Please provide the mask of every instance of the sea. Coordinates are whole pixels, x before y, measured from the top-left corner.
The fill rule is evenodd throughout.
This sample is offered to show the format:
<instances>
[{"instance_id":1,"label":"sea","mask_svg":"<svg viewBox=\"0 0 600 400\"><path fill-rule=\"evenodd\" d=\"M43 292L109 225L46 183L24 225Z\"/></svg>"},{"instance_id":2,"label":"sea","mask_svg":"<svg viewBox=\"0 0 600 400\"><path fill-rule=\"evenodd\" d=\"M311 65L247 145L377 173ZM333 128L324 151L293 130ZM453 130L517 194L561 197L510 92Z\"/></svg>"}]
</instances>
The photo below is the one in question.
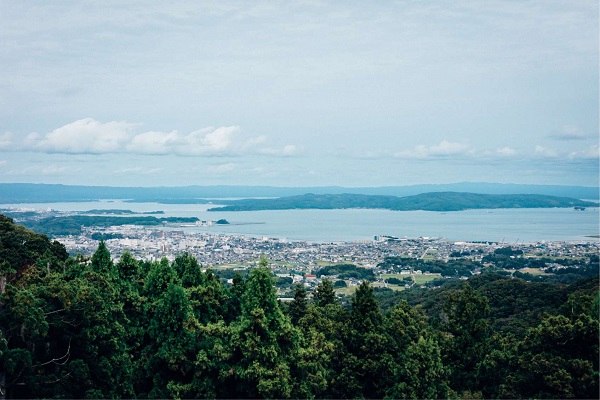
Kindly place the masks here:
<instances>
[{"instance_id":1,"label":"sea","mask_svg":"<svg viewBox=\"0 0 600 400\"><path fill-rule=\"evenodd\" d=\"M419 211L395 211L368 209L254 211L242 212L208 212L208 208L219 206L217 199L211 204L187 204L137 203L120 200L103 200L92 202L39 203L23 204L0 204L0 209L17 209L69 211L86 211L96 209L123 209L141 213L164 211L155 217L195 217L206 221L227 220L229 225L191 226L177 226L165 228L193 232L275 238L292 241L325 242L345 242L373 240L375 236L391 236L399 238L440 238L452 241L484 241L510 243L530 243L546 241L585 242L599 242L600 208L591 208L581 211L570 208L512 209L490 209L447 212Z\"/></svg>"}]
</instances>

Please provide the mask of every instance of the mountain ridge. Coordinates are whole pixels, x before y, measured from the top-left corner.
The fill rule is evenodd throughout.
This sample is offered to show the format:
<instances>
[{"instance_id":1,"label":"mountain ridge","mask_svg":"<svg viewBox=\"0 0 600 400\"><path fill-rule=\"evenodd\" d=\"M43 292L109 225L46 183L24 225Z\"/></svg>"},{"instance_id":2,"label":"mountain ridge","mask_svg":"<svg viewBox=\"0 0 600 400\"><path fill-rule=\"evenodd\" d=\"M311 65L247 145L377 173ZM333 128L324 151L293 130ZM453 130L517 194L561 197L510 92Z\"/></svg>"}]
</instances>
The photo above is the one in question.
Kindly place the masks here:
<instances>
[{"instance_id":1,"label":"mountain ridge","mask_svg":"<svg viewBox=\"0 0 600 400\"><path fill-rule=\"evenodd\" d=\"M30 203L63 202L96 201L100 199L127 199L138 202L166 202L195 203L198 199L213 198L281 197L310 193L319 194L352 194L406 196L425 193L449 191L488 194L535 194L584 199L600 199L599 187L548 185L540 185L463 182L461 183L409 185L405 186L351 187L333 186L295 187L215 185L209 186L190 186L128 187L17 183L0 183L0 203Z\"/></svg>"}]
</instances>

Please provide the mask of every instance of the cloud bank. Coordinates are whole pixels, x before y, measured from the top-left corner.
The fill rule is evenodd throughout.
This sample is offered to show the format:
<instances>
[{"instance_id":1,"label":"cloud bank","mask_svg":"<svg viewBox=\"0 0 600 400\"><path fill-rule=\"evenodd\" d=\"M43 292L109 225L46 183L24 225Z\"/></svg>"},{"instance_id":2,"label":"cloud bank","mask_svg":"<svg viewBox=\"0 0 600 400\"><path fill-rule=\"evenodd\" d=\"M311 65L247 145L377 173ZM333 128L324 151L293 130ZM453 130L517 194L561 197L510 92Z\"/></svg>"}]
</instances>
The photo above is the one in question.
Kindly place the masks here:
<instances>
[{"instance_id":1,"label":"cloud bank","mask_svg":"<svg viewBox=\"0 0 600 400\"><path fill-rule=\"evenodd\" d=\"M84 118L65 125L45 134L30 133L20 142L14 139L14 135L7 133L0 135L0 148L16 151L34 151L48 153L75 154L116 154L121 153L145 155L208 156L233 156L245 154L253 154L284 156L292 156L299 153L299 148L294 145L286 145L280 148L268 146L266 136L244 137L239 126L207 127L188 133L181 133L176 130L169 132L152 131L136 132L140 125L123 121L100 122L91 118Z\"/></svg>"},{"instance_id":2,"label":"cloud bank","mask_svg":"<svg viewBox=\"0 0 600 400\"><path fill-rule=\"evenodd\" d=\"M461 157L472 153L473 151L470 147L465 144L447 141L448 140L442 140L439 144L430 146L420 145L415 146L413 149L401 151L394 154L395 158L406 159L419 159L444 158Z\"/></svg>"}]
</instances>

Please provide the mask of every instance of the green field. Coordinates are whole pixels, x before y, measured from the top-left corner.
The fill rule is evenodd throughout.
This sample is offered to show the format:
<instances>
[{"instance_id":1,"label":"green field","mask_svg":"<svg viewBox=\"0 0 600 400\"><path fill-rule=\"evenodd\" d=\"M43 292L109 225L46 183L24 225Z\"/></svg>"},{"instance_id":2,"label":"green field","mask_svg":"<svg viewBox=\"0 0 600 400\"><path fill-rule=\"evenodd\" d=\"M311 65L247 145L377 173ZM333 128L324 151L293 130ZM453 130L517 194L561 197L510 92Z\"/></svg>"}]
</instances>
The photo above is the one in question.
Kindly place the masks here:
<instances>
[{"instance_id":1,"label":"green field","mask_svg":"<svg viewBox=\"0 0 600 400\"><path fill-rule=\"evenodd\" d=\"M382 274L381 277L385 279L392 278L396 278L402 280L406 277L412 277L414 281L417 285L421 285L436 279L441 278L441 274L437 273L438 274L429 274L431 275L419 274L406 275L396 274Z\"/></svg>"},{"instance_id":2,"label":"green field","mask_svg":"<svg viewBox=\"0 0 600 400\"><path fill-rule=\"evenodd\" d=\"M440 278L441 274L424 275L422 274L405 275L395 274L384 274L380 275L385 279L393 277L403 280L406 277L413 277L415 284L418 286L422 285L430 281ZM385 287L397 291L401 291L406 289L403 284L399 285L393 284L385 284L381 282L372 282L373 287ZM350 286L343 288L335 289L336 293L344 294L349 296L353 294L356 289L356 286Z\"/></svg>"},{"instance_id":3,"label":"green field","mask_svg":"<svg viewBox=\"0 0 600 400\"><path fill-rule=\"evenodd\" d=\"M244 266L248 264L245 263L234 263L230 264L224 264L207 267L206 269L218 270L229 269L239 268Z\"/></svg>"},{"instance_id":4,"label":"green field","mask_svg":"<svg viewBox=\"0 0 600 400\"><path fill-rule=\"evenodd\" d=\"M374 282L373 285L374 287L378 287L382 288L386 287L395 291L400 291L405 290L405 289L404 285L387 284L387 287L384 283L378 282Z\"/></svg>"},{"instance_id":5,"label":"green field","mask_svg":"<svg viewBox=\"0 0 600 400\"><path fill-rule=\"evenodd\" d=\"M541 275L551 275L553 274L549 274L537 268L523 268L518 271L524 273L529 273L529 274L538 276Z\"/></svg>"}]
</instances>

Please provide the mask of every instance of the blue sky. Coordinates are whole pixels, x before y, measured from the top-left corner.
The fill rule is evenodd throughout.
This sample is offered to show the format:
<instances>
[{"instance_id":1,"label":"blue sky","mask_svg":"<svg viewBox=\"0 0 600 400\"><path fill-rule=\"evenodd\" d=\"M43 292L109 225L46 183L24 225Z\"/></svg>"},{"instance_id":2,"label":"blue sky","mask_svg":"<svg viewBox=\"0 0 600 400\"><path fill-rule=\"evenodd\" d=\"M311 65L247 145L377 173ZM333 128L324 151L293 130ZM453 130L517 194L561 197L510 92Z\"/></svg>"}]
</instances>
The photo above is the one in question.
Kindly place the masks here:
<instances>
[{"instance_id":1,"label":"blue sky","mask_svg":"<svg viewBox=\"0 0 600 400\"><path fill-rule=\"evenodd\" d=\"M325 185L378 186L427 183L480 182L598 185L599 174L599 8L597 0L466 1L381 1L373 2L305 1L22 1L0 0L0 181L125 186L236 185L315 186Z\"/></svg>"}]
</instances>

